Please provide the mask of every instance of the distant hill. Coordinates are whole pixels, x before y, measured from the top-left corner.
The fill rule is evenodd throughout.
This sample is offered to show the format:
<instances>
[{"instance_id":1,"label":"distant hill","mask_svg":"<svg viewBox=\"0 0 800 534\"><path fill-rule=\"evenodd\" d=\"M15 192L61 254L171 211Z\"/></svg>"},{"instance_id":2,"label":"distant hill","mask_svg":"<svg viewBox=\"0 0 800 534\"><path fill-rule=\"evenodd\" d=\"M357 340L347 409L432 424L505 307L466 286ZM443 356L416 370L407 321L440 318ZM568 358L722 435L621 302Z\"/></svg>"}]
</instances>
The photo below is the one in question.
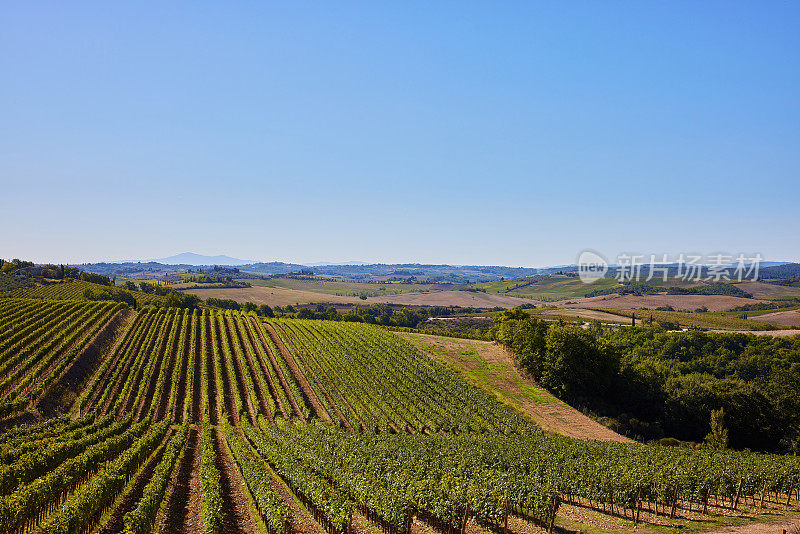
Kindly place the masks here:
<instances>
[{"instance_id":1,"label":"distant hill","mask_svg":"<svg viewBox=\"0 0 800 534\"><path fill-rule=\"evenodd\" d=\"M362 266L366 265L370 265L370 262L356 261L347 261L345 262L325 262L305 263L304 265L311 267L330 266L341 266L358 265Z\"/></svg>"},{"instance_id":2,"label":"distant hill","mask_svg":"<svg viewBox=\"0 0 800 534\"><path fill-rule=\"evenodd\" d=\"M173 256L152 260L154 262L169 265L190 265L194 266L209 265L238 265L253 264L252 260L242 260L224 255L210 256L202 255L190 252L185 252Z\"/></svg>"},{"instance_id":3,"label":"distant hill","mask_svg":"<svg viewBox=\"0 0 800 534\"><path fill-rule=\"evenodd\" d=\"M764 263L761 263L762 268L759 274L759 278L775 279L790 278L800 278L800 263L788 263L780 265L764 267Z\"/></svg>"}]
</instances>

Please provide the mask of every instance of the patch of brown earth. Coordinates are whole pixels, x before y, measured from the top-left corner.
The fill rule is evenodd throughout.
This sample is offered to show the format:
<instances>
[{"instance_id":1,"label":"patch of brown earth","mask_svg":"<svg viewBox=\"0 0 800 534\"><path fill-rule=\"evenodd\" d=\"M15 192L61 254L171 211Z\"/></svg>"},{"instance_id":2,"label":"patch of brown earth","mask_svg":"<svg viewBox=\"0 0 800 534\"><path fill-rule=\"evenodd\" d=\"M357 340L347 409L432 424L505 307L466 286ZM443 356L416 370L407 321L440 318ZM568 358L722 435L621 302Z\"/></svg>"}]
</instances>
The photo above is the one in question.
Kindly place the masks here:
<instances>
[{"instance_id":1,"label":"patch of brown earth","mask_svg":"<svg viewBox=\"0 0 800 534\"><path fill-rule=\"evenodd\" d=\"M250 511L249 501L245 493L246 490L238 468L233 461L227 446L221 433L216 432L216 439L217 467L220 471L224 514L223 534L234 533L240 533L255 534L259 532Z\"/></svg>"},{"instance_id":2,"label":"patch of brown earth","mask_svg":"<svg viewBox=\"0 0 800 534\"><path fill-rule=\"evenodd\" d=\"M191 427L187 438L186 449L180 461L174 488L168 500L166 515L164 521L159 530L161 534L200 534L204 531L201 514L200 477L200 468L199 464L200 452L200 432L198 428Z\"/></svg>"}]
</instances>

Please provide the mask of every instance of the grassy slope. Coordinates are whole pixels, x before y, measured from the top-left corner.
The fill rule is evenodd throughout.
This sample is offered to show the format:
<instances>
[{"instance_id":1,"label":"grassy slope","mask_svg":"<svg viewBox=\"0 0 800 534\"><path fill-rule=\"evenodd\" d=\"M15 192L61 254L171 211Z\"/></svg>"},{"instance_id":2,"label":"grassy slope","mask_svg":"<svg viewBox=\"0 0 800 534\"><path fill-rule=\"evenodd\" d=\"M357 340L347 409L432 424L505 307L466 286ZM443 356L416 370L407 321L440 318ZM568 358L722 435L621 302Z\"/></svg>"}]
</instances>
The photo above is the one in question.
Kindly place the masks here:
<instances>
[{"instance_id":1,"label":"grassy slope","mask_svg":"<svg viewBox=\"0 0 800 534\"><path fill-rule=\"evenodd\" d=\"M594 421L556 398L520 373L510 353L497 344L485 341L461 339L414 333L402 333L401 335L434 359L454 370L468 380L491 394L543 428L557 433L576 438L621 441L629 440Z\"/></svg>"}]
</instances>

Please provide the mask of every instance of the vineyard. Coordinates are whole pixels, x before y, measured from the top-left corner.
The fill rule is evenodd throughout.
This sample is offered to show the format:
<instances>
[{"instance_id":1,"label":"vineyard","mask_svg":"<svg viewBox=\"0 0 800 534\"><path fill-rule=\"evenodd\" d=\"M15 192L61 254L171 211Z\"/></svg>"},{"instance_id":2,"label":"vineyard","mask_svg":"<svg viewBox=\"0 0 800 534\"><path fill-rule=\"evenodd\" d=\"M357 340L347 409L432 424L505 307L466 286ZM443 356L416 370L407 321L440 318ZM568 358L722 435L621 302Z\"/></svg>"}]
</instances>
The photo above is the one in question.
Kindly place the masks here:
<instances>
[{"instance_id":1,"label":"vineyard","mask_svg":"<svg viewBox=\"0 0 800 534\"><path fill-rule=\"evenodd\" d=\"M597 522L611 521L625 529L688 525L795 510L800 496L800 458L788 456L574 440L548 434L386 329L361 323L264 318L245 313L141 307L137 312L117 303L56 299L73 282L25 290L50 292L46 298L0 298L0 533L170 532L369 533L541 532L558 528L577 509Z\"/></svg>"},{"instance_id":2,"label":"vineyard","mask_svg":"<svg viewBox=\"0 0 800 534\"><path fill-rule=\"evenodd\" d=\"M17 289L2 295L4 297L19 298L65 300L84 300L84 295L87 290L95 292L102 292L108 290L108 286L93 283L82 280L74 279L68 279L60 282L38 285L33 287ZM139 291L128 291L139 304L145 304L160 300L161 297Z\"/></svg>"}]
</instances>

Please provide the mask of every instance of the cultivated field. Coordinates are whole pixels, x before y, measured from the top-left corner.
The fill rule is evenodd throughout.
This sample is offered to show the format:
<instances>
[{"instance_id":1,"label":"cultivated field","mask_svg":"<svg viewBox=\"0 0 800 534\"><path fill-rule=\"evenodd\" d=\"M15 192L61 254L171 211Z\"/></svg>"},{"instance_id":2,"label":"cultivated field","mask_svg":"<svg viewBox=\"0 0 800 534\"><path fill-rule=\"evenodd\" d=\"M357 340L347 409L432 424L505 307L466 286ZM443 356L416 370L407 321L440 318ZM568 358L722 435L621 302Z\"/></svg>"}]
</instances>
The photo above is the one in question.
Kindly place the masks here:
<instances>
[{"instance_id":1,"label":"cultivated field","mask_svg":"<svg viewBox=\"0 0 800 534\"><path fill-rule=\"evenodd\" d=\"M73 279L65 279L67 280L46 284L42 284L31 287L14 290L1 295L2 297L13 298L51 299L56 300L84 300L84 293L88 290L95 292L100 292L108 289L110 287L81 280ZM129 291L138 303L143 304L161 300L159 296L138 291Z\"/></svg>"},{"instance_id":2,"label":"cultivated field","mask_svg":"<svg viewBox=\"0 0 800 534\"><path fill-rule=\"evenodd\" d=\"M800 297L800 287L784 286L757 281L751 282L743 282L735 284L735 286L753 295L754 298L765 299L787 297Z\"/></svg>"},{"instance_id":3,"label":"cultivated field","mask_svg":"<svg viewBox=\"0 0 800 534\"><path fill-rule=\"evenodd\" d=\"M143 307L136 312L116 304L60 300L0 299L0 348L4 367L0 410L0 532L169 532L370 533L491 532L534 533L557 528L566 533L590 524L597 532L641 532L690 531L719 524L785 514L797 508L800 458L729 451L677 449L628 443L549 396L517 373L508 354L491 344L411 335L412 342L379 327L357 323L261 318L251 314ZM564 433L613 441L578 440L542 432L533 421Z\"/></svg>"},{"instance_id":4,"label":"cultivated field","mask_svg":"<svg viewBox=\"0 0 800 534\"><path fill-rule=\"evenodd\" d=\"M477 292L449 290L426 293L408 293L400 295L381 297L370 297L365 302L372 303L382 302L403 305L450 306L489 308L497 306L507 308L534 303L530 299Z\"/></svg>"},{"instance_id":5,"label":"cultivated field","mask_svg":"<svg viewBox=\"0 0 800 534\"><path fill-rule=\"evenodd\" d=\"M750 316L751 320L764 322L786 326L793 327L800 327L800 310L783 310L785 311L780 311Z\"/></svg>"},{"instance_id":6,"label":"cultivated field","mask_svg":"<svg viewBox=\"0 0 800 534\"><path fill-rule=\"evenodd\" d=\"M402 293L426 291L438 288L440 284L393 282L375 283L343 281L320 277L305 277L301 278L273 278L266 280L245 280L255 286L274 287L341 296L377 296L398 294Z\"/></svg>"},{"instance_id":7,"label":"cultivated field","mask_svg":"<svg viewBox=\"0 0 800 534\"><path fill-rule=\"evenodd\" d=\"M360 298L352 296L341 296L309 291L304 291L279 287L254 286L249 288L232 288L190 289L184 291L196 295L202 299L210 298L229 299L242 303L252 302L258 305L265 304L272 307L277 306L313 304L319 303L342 304L350 304L365 303Z\"/></svg>"},{"instance_id":8,"label":"cultivated field","mask_svg":"<svg viewBox=\"0 0 800 534\"><path fill-rule=\"evenodd\" d=\"M691 311L704 306L710 311L726 311L739 306L766 302L762 300L720 295L675 295L661 294L637 296L633 295L621 295L615 294L588 298L573 299L569 301L563 301L552 303L557 306L562 307L620 308L632 309L637 308L645 308L652 309L665 306L671 306L678 311L684 310Z\"/></svg>"},{"instance_id":9,"label":"cultivated field","mask_svg":"<svg viewBox=\"0 0 800 534\"><path fill-rule=\"evenodd\" d=\"M583 283L579 278L560 275L551 275L547 277L536 277L504 281L499 281L476 284L477 288L483 289L490 293L495 293L540 300L558 300L583 297L591 291L615 288L620 286L619 282L612 278L602 278L590 284Z\"/></svg>"},{"instance_id":10,"label":"cultivated field","mask_svg":"<svg viewBox=\"0 0 800 534\"><path fill-rule=\"evenodd\" d=\"M255 286L250 288L239 288L191 289L186 291L204 299L209 297L234 300L241 303L248 302L278 306L324 303L329 304L365 304L386 303L410 306L452 306L490 308L498 306L507 308L532 303L529 299L476 292L449 290L444 291L408 292L392 295L371 296L364 299L353 296L343 296L320 292L274 287Z\"/></svg>"},{"instance_id":11,"label":"cultivated field","mask_svg":"<svg viewBox=\"0 0 800 534\"><path fill-rule=\"evenodd\" d=\"M596 422L558 399L522 375L512 356L502 345L492 342L413 333L400 334L434 359L454 370L479 387L496 396L499 400L526 415L540 427L565 436L581 439L626 442L631 441Z\"/></svg>"}]
</instances>

